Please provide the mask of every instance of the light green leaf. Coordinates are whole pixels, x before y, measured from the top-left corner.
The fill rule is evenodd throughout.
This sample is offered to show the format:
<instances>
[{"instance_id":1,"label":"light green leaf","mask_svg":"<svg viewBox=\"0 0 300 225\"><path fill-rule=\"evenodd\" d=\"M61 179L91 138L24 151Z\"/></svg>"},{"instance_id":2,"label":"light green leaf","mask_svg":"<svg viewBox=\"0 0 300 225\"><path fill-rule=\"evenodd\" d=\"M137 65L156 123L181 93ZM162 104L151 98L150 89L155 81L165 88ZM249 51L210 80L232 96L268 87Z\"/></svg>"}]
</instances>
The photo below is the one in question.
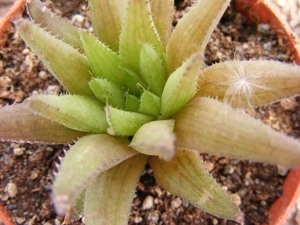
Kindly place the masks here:
<instances>
[{"instance_id":1,"label":"light green leaf","mask_svg":"<svg viewBox=\"0 0 300 225\"><path fill-rule=\"evenodd\" d=\"M203 57L204 55L204 51L213 31L216 27L221 17L229 5L230 0L201 0L196 3L191 9L178 23L171 35L171 37L167 46L166 54L166 58L168 69L168 74L170 74L192 55L194 52L199 51Z\"/></svg>"},{"instance_id":2,"label":"light green leaf","mask_svg":"<svg viewBox=\"0 0 300 225\"><path fill-rule=\"evenodd\" d=\"M1 126L0 133L0 140L5 141L33 142L40 142L57 144L62 143L70 143L82 136L86 135L87 133L77 131L73 130L53 121L49 120L34 113L28 109L28 104L26 101L25 103L6 106L0 109L0 122Z\"/></svg>"},{"instance_id":3,"label":"light green leaf","mask_svg":"<svg viewBox=\"0 0 300 225\"><path fill-rule=\"evenodd\" d=\"M140 102L139 98L138 98L135 96L127 93L126 96L126 111L128 111L137 112L140 106Z\"/></svg>"},{"instance_id":4,"label":"light green leaf","mask_svg":"<svg viewBox=\"0 0 300 225\"><path fill-rule=\"evenodd\" d=\"M142 88L147 88L147 86L138 75L130 70L126 69L125 72L125 80L128 90L129 93L134 95L139 96L142 91Z\"/></svg>"},{"instance_id":5,"label":"light green leaf","mask_svg":"<svg viewBox=\"0 0 300 225\"><path fill-rule=\"evenodd\" d=\"M150 4L151 8L152 16L155 26L159 34L162 43L164 48L166 48L168 42L171 35L172 21L174 2L173 0L163 0L165 1L159 0L150 0Z\"/></svg>"},{"instance_id":6,"label":"light green leaf","mask_svg":"<svg viewBox=\"0 0 300 225\"><path fill-rule=\"evenodd\" d=\"M107 102L114 107L124 109L125 107L125 94L124 90L117 85L104 79L98 78L93 78L90 82L89 84L91 89L97 98L103 102L105 105Z\"/></svg>"},{"instance_id":7,"label":"light green leaf","mask_svg":"<svg viewBox=\"0 0 300 225\"><path fill-rule=\"evenodd\" d=\"M91 77L87 60L85 56L81 54L74 48L53 36L37 25L30 21L21 19L23 20L18 20L15 24L21 37L26 43L38 56L53 75L71 94L75 94L86 95L92 96L93 94L88 85L88 83ZM38 40L44 40L42 41L36 41Z\"/></svg>"},{"instance_id":8,"label":"light green leaf","mask_svg":"<svg viewBox=\"0 0 300 225\"><path fill-rule=\"evenodd\" d=\"M93 31L98 38L104 43L112 49L112 50L117 52L119 47L119 38L124 18L125 17L128 0L89 0L89 9L90 9Z\"/></svg>"},{"instance_id":9,"label":"light green leaf","mask_svg":"<svg viewBox=\"0 0 300 225\"><path fill-rule=\"evenodd\" d=\"M128 0L128 7L127 12L120 36L120 42L119 51L121 59L125 62L130 65L135 73L139 73L140 59L140 54L143 43L151 44L163 62L165 61L164 56L163 48L152 20L149 2L146 0Z\"/></svg>"},{"instance_id":10,"label":"light green leaf","mask_svg":"<svg viewBox=\"0 0 300 225\"><path fill-rule=\"evenodd\" d=\"M228 61L212 65L202 71L203 76L197 81L200 88L196 96L209 96L225 102L230 103L232 107L243 107L264 105L281 99L290 96L300 93L300 67L292 64L285 64L281 62L261 60L262 61Z\"/></svg>"},{"instance_id":11,"label":"light green leaf","mask_svg":"<svg viewBox=\"0 0 300 225\"><path fill-rule=\"evenodd\" d=\"M103 104L99 101L93 98L88 97L84 96L68 95L63 96L45 95L37 95L32 97L28 102L30 109L37 113L37 114L46 118L52 120L72 129L81 131L97 133L105 133L108 127L104 110Z\"/></svg>"},{"instance_id":12,"label":"light green leaf","mask_svg":"<svg viewBox=\"0 0 300 225\"><path fill-rule=\"evenodd\" d=\"M142 79L150 88L151 92L158 96L161 96L167 77L166 73L166 69L155 50L153 49L151 45L147 44L143 44L142 47L140 57L140 67L141 71L140 75Z\"/></svg>"},{"instance_id":13,"label":"light green leaf","mask_svg":"<svg viewBox=\"0 0 300 225\"><path fill-rule=\"evenodd\" d=\"M160 99L159 97L144 89L144 91L142 95L141 95L139 107L138 112L144 114L156 117L158 116L160 109Z\"/></svg>"},{"instance_id":14,"label":"light green leaf","mask_svg":"<svg viewBox=\"0 0 300 225\"><path fill-rule=\"evenodd\" d=\"M200 71L203 61L202 55L198 53L195 53L179 68L173 73L169 77L165 86L161 99L161 107L160 112L159 119L167 119L184 106L197 92L197 83L200 73Z\"/></svg>"},{"instance_id":15,"label":"light green leaf","mask_svg":"<svg viewBox=\"0 0 300 225\"><path fill-rule=\"evenodd\" d=\"M80 37L82 41L89 64L91 68L92 72L95 77L104 78L122 87L125 85L124 70L120 67L121 63L121 60L118 55L106 46L101 42L96 39L92 34L85 31L80 31Z\"/></svg>"},{"instance_id":16,"label":"light green leaf","mask_svg":"<svg viewBox=\"0 0 300 225\"><path fill-rule=\"evenodd\" d=\"M78 33L79 29L60 17L54 14L48 9L46 7L41 1L37 0L28 0L27 2L27 6L28 12L35 23L40 25L43 29L44 28L53 35L59 37L57 38L61 40L64 42L69 44L79 51L80 53L84 53L84 50Z\"/></svg>"},{"instance_id":17,"label":"light green leaf","mask_svg":"<svg viewBox=\"0 0 300 225\"><path fill-rule=\"evenodd\" d=\"M211 176L206 170L198 153L193 151L177 150L176 154L171 161L167 162L161 160L157 157L150 157L150 165L153 170L156 181L169 192L175 195L177 195L185 199L197 207L204 211L219 217L232 220L236 220L240 217L240 213L237 207L224 192Z\"/></svg>"},{"instance_id":18,"label":"light green leaf","mask_svg":"<svg viewBox=\"0 0 300 225\"><path fill-rule=\"evenodd\" d=\"M126 160L114 167L98 175L94 182L87 188L85 203L85 211L86 223L90 225L128 225L128 215L130 214L130 210L135 189L141 174L147 161L147 156L139 154Z\"/></svg>"},{"instance_id":19,"label":"light green leaf","mask_svg":"<svg viewBox=\"0 0 300 225\"><path fill-rule=\"evenodd\" d=\"M106 134L96 134L92 135L89 135L82 138L71 147L70 151L68 151L63 159L59 168L59 172L54 181L52 195L53 200L57 213L61 215L66 213L68 209L77 198L82 191L89 185L91 181L95 179L97 175L115 166L125 160L137 154L137 152L128 147L129 141L125 138L118 138L110 136Z\"/></svg>"},{"instance_id":20,"label":"light green leaf","mask_svg":"<svg viewBox=\"0 0 300 225\"><path fill-rule=\"evenodd\" d=\"M173 133L174 125L175 120L161 120L157 121L153 121L145 124L141 126L134 136L129 146L141 153L148 155L155 155L167 161L171 160L174 155L175 151L174 143L175 137Z\"/></svg>"},{"instance_id":21,"label":"light green leaf","mask_svg":"<svg viewBox=\"0 0 300 225\"><path fill-rule=\"evenodd\" d=\"M120 110L107 105L105 108L106 115L106 119L110 127L113 131L115 134L123 136L133 136L138 129L144 124L154 120L154 118L153 117L138 113Z\"/></svg>"},{"instance_id":22,"label":"light green leaf","mask_svg":"<svg viewBox=\"0 0 300 225\"><path fill-rule=\"evenodd\" d=\"M228 105L212 99L196 97L177 113L174 117L176 121L174 130L176 137L176 146L180 148L196 150L203 153L213 154L242 159L273 164L279 164L294 167L300 167L300 142L271 129L270 127L240 111L232 108Z\"/></svg>"}]
</instances>

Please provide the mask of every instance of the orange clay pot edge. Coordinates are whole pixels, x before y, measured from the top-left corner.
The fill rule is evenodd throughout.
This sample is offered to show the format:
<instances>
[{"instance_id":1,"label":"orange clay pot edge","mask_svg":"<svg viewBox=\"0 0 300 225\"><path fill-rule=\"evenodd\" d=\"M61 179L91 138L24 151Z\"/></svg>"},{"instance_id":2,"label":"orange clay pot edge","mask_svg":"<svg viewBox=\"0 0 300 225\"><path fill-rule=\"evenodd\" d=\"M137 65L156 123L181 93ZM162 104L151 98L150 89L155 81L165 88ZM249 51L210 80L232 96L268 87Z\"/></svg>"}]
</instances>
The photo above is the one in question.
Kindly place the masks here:
<instances>
[{"instance_id":1,"label":"orange clay pot edge","mask_svg":"<svg viewBox=\"0 0 300 225\"><path fill-rule=\"evenodd\" d=\"M11 23L12 18L13 19L21 16L22 9L25 5L26 0L17 0L14 4L6 14L0 21L0 44L3 45L5 37L4 38L4 33L7 28Z\"/></svg>"},{"instance_id":2,"label":"orange clay pot edge","mask_svg":"<svg viewBox=\"0 0 300 225\"><path fill-rule=\"evenodd\" d=\"M3 222L4 224L5 225L14 225L14 224L10 219L7 213L5 213L5 210L3 205L1 203L0 206L0 222Z\"/></svg>"},{"instance_id":3,"label":"orange clay pot edge","mask_svg":"<svg viewBox=\"0 0 300 225\"><path fill-rule=\"evenodd\" d=\"M273 4L270 0L237 0L235 5L238 11L242 12L246 16L248 20L257 24L262 23L266 23L270 25L276 32L278 36L282 37L287 45L289 53L297 64L300 64L300 43L296 36L296 34L292 31L290 27L282 17L280 11L277 6Z\"/></svg>"}]
</instances>

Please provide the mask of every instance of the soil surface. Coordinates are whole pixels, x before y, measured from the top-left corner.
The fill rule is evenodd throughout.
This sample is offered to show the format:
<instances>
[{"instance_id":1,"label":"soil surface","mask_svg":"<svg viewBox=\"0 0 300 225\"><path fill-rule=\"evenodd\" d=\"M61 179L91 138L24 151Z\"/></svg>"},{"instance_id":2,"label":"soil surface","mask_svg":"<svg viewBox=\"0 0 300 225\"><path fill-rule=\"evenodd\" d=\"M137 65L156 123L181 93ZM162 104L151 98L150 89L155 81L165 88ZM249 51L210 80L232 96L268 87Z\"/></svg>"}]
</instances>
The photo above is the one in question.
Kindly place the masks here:
<instances>
[{"instance_id":1,"label":"soil surface","mask_svg":"<svg viewBox=\"0 0 300 225\"><path fill-rule=\"evenodd\" d=\"M27 225L42 224L48 225L53 224L58 225L63 223L63 218L55 215L50 197L54 167L57 157L63 155L62 149L68 150L68 145L55 146L42 144L0 143L0 204L3 204L15 223ZM245 217L245 224L261 224L266 221L268 208L281 194L283 181L286 170L275 166L202 154L208 170L217 181L229 194L240 207ZM207 47L206 54L206 61L208 65L225 60L272 59L286 62L291 61L287 55L283 40L276 37L275 32L265 25L255 25L247 24L243 16L230 7L222 18ZM10 104L22 102L26 98L37 93L59 93L65 91L45 68L39 59L28 49L11 26L8 31L8 40L0 51L0 107ZM210 224L214 225L221 224L233 225L237 223L220 219L201 211L179 197L173 196L156 183L151 168L147 164L137 186L131 214L129 218L129 224ZM247 109L246 112L268 124L278 131L299 139L300 133L300 101L299 97L286 99L268 106ZM85 27L90 27L86 1L81 0L66 1L62 0L52 1L48 0L44 3L58 14L67 18L76 26ZM188 0L181 4L178 0L177 10L174 14L174 24L188 9L182 9L191 4ZM69 224L84 224L80 219Z\"/></svg>"}]
</instances>

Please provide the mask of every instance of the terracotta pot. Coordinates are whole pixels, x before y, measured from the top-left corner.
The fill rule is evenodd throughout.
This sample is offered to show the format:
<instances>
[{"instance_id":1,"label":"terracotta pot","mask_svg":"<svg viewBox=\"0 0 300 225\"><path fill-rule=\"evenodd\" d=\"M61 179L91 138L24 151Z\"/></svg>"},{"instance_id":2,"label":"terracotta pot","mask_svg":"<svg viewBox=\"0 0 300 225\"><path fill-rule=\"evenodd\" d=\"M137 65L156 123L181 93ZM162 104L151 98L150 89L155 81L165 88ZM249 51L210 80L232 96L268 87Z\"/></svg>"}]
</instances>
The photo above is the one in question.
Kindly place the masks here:
<instances>
[{"instance_id":1,"label":"terracotta pot","mask_svg":"<svg viewBox=\"0 0 300 225\"><path fill-rule=\"evenodd\" d=\"M285 41L289 51L289 53L296 63L300 65L300 43L295 34L285 20L283 19L279 9L269 0L235 0L235 5L238 11L245 15L249 22L253 22L257 24L261 23L265 23L270 25L276 32L278 36L282 37Z\"/></svg>"},{"instance_id":2,"label":"terracotta pot","mask_svg":"<svg viewBox=\"0 0 300 225\"><path fill-rule=\"evenodd\" d=\"M26 0L17 0L6 14L0 21L0 45L3 46L4 42L5 38L6 39L5 35L5 31L9 25L10 25L12 20L17 18L21 16L23 10L22 10L25 5Z\"/></svg>"},{"instance_id":3,"label":"terracotta pot","mask_svg":"<svg viewBox=\"0 0 300 225\"><path fill-rule=\"evenodd\" d=\"M260 23L267 23L276 31L278 36L283 37L286 42L290 54L296 63L300 65L300 46L299 42L289 26L281 17L279 10L274 6L270 0L236 0L235 5L238 10L245 15L249 22ZM268 224L277 225L283 225L289 219L294 208L299 195L300 195L300 169L291 169L286 178L283 187L283 195L278 199L274 203L271 207L268 216L269 219ZM20 17L25 5L26 0L17 0L6 15L0 22L0 45L4 44L5 36L5 31L10 24L12 19ZM0 204L0 222L2 222L6 225L12 225L15 224L11 221L2 204Z\"/></svg>"},{"instance_id":4,"label":"terracotta pot","mask_svg":"<svg viewBox=\"0 0 300 225\"><path fill-rule=\"evenodd\" d=\"M0 206L0 222L4 223L4 225L14 225L14 224L10 219L10 218L6 212L5 213L5 209L3 205L1 203Z\"/></svg>"},{"instance_id":5,"label":"terracotta pot","mask_svg":"<svg viewBox=\"0 0 300 225\"><path fill-rule=\"evenodd\" d=\"M284 21L278 8L269 0L236 0L236 7L239 11L245 15L249 22L253 22L257 24L261 23L265 23L270 25L276 32L278 36L282 37L286 42L287 48L288 46L289 53L296 64L300 65L300 45L295 33L294 34L289 25ZM288 222L291 218L294 211L297 200L300 195L300 168L296 169L291 169L284 182L283 189L283 193L281 197L274 202L269 211L268 216L268 224L276 225L280 225L289 224Z\"/></svg>"}]
</instances>

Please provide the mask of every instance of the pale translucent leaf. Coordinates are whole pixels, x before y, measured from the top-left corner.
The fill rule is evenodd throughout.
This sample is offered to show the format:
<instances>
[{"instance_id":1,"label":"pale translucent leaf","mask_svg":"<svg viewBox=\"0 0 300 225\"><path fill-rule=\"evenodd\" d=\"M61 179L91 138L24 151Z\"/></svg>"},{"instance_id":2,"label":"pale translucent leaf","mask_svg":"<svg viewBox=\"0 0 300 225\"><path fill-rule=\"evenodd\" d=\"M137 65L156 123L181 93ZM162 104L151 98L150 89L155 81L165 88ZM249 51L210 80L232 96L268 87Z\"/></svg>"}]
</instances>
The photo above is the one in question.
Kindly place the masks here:
<instances>
[{"instance_id":1,"label":"pale translucent leaf","mask_svg":"<svg viewBox=\"0 0 300 225\"><path fill-rule=\"evenodd\" d=\"M128 0L89 0L89 9L90 9L93 31L100 40L107 45L113 50L117 52L119 45L119 37L121 30L122 25L126 12L127 4Z\"/></svg>"},{"instance_id":2,"label":"pale translucent leaf","mask_svg":"<svg viewBox=\"0 0 300 225\"><path fill-rule=\"evenodd\" d=\"M155 50L153 49L151 45L147 44L143 44L142 47L140 57L140 67L141 71L140 75L142 79L150 88L151 92L158 96L161 96L167 78L166 69Z\"/></svg>"},{"instance_id":3,"label":"pale translucent leaf","mask_svg":"<svg viewBox=\"0 0 300 225\"><path fill-rule=\"evenodd\" d=\"M201 0L196 3L191 9L178 23L172 33L171 37L167 46L166 57L167 64L168 68L168 74L170 74L192 55L194 52L199 51L203 55L206 46L210 38L212 33L229 4L230 0Z\"/></svg>"},{"instance_id":4,"label":"pale translucent leaf","mask_svg":"<svg viewBox=\"0 0 300 225\"><path fill-rule=\"evenodd\" d=\"M121 59L119 57L116 52L114 52L106 46L103 43L96 39L96 37L89 33L84 31L80 31L80 37L82 41L89 64L91 68L92 72L95 77L104 78L122 87L125 85L124 70L120 67L121 63Z\"/></svg>"},{"instance_id":5,"label":"pale translucent leaf","mask_svg":"<svg viewBox=\"0 0 300 225\"><path fill-rule=\"evenodd\" d=\"M37 95L32 97L28 102L30 109L42 116L46 118L60 123L69 128L81 131L96 133L105 133L107 129L108 125L105 118L106 118L103 104L99 101L93 98L88 97L84 96L68 95L63 96L45 95Z\"/></svg>"},{"instance_id":6,"label":"pale translucent leaf","mask_svg":"<svg viewBox=\"0 0 300 225\"><path fill-rule=\"evenodd\" d=\"M139 108L138 111L140 113L156 117L158 116L160 109L160 104L161 102L159 97L146 90L145 89L142 95L141 95Z\"/></svg>"},{"instance_id":7,"label":"pale translucent leaf","mask_svg":"<svg viewBox=\"0 0 300 225\"><path fill-rule=\"evenodd\" d=\"M128 0L128 6L127 13L125 19L120 36L120 42L119 51L121 59L125 62L132 67L132 69L135 73L139 73L140 59L140 54L143 43L147 43L152 45L155 50L158 54L161 60L164 62L164 55L163 48L154 25L151 15L150 6L148 0Z\"/></svg>"},{"instance_id":8,"label":"pale translucent leaf","mask_svg":"<svg viewBox=\"0 0 300 225\"><path fill-rule=\"evenodd\" d=\"M175 120L157 120L159 121L154 121L147 123L140 127L134 136L130 144L132 148L141 153L148 155L155 155L160 157L167 161L168 161L174 156L175 150L174 144L175 138L173 133L174 125Z\"/></svg>"},{"instance_id":9,"label":"pale translucent leaf","mask_svg":"<svg viewBox=\"0 0 300 225\"><path fill-rule=\"evenodd\" d=\"M106 79L97 78L93 78L89 83L90 87L97 98L102 101L102 103L106 104L107 103L113 106L114 107L124 109L125 107L125 95L124 90L117 85L112 82L111 82Z\"/></svg>"},{"instance_id":10,"label":"pale translucent leaf","mask_svg":"<svg viewBox=\"0 0 300 225\"><path fill-rule=\"evenodd\" d=\"M82 136L87 134L87 133L76 131L66 127L60 124L47 119L36 114L29 110L27 102L22 104L17 104L9 106L6 106L0 109L0 140L5 141L33 142L56 143L70 143Z\"/></svg>"},{"instance_id":11,"label":"pale translucent leaf","mask_svg":"<svg viewBox=\"0 0 300 225\"><path fill-rule=\"evenodd\" d=\"M37 0L27 0L27 6L28 12L35 23L40 25L40 26L44 28L51 33L51 34L56 36L64 42L69 44L71 45L80 52L84 54L84 51L79 35L78 31L79 29L60 17L54 14L48 9L45 6L41 1Z\"/></svg>"},{"instance_id":12,"label":"pale translucent leaf","mask_svg":"<svg viewBox=\"0 0 300 225\"><path fill-rule=\"evenodd\" d=\"M98 174L111 168L125 160L137 154L137 152L128 147L129 143L127 139L113 137L106 134L95 134L93 135L89 135L82 138L72 146L63 159L59 168L59 171L54 181L52 195L53 201L55 205L57 213L61 215L66 213L68 209L83 190L95 179Z\"/></svg>"},{"instance_id":13,"label":"pale translucent leaf","mask_svg":"<svg viewBox=\"0 0 300 225\"><path fill-rule=\"evenodd\" d=\"M72 94L93 95L92 91L89 89L88 82L91 77L87 60L85 56L81 54L75 49L57 38L53 36L37 25L30 21L26 20L19 20L15 23L19 33L22 38L30 48L34 51L57 80Z\"/></svg>"},{"instance_id":14,"label":"pale translucent leaf","mask_svg":"<svg viewBox=\"0 0 300 225\"><path fill-rule=\"evenodd\" d=\"M174 1L172 0L163 0L165 1L159 0L150 0L150 4L151 8L152 16L155 26L159 35L164 48L166 48L166 46L169 40L171 34L172 22L173 11L174 5Z\"/></svg>"},{"instance_id":15,"label":"pale translucent leaf","mask_svg":"<svg viewBox=\"0 0 300 225\"><path fill-rule=\"evenodd\" d=\"M294 167L300 167L300 142L292 138L273 130L268 126L257 120L249 116L240 110L233 109L228 105L212 99L196 97L177 113L174 117L176 121L174 130L176 137L176 146L185 149L192 149L204 153L213 154L242 159L273 164L279 164Z\"/></svg>"},{"instance_id":16,"label":"pale translucent leaf","mask_svg":"<svg viewBox=\"0 0 300 225\"><path fill-rule=\"evenodd\" d=\"M203 60L202 55L198 53L195 53L179 68L174 72L169 77L163 91L161 99L161 106L159 118L162 119L167 119L181 108L196 94L197 90L197 82L200 74L200 70L202 66Z\"/></svg>"},{"instance_id":17,"label":"pale translucent leaf","mask_svg":"<svg viewBox=\"0 0 300 225\"><path fill-rule=\"evenodd\" d=\"M176 154L171 161L167 162L161 160L157 157L150 157L150 164L157 182L159 184L169 192L183 198L202 210L221 218L235 220L240 216L239 210L206 170L201 158L197 152L193 151L177 150Z\"/></svg>"},{"instance_id":18,"label":"pale translucent leaf","mask_svg":"<svg viewBox=\"0 0 300 225\"><path fill-rule=\"evenodd\" d=\"M147 161L147 156L139 154L126 160L114 167L98 175L94 182L87 188L85 203L85 220L88 225L127 225L135 189L141 174Z\"/></svg>"},{"instance_id":19,"label":"pale translucent leaf","mask_svg":"<svg viewBox=\"0 0 300 225\"><path fill-rule=\"evenodd\" d=\"M111 106L107 105L105 108L106 115L106 119L110 127L116 135L125 136L133 136L138 129L144 124L154 120L154 117L148 116L140 113L134 112L125 111L111 107Z\"/></svg>"},{"instance_id":20,"label":"pale translucent leaf","mask_svg":"<svg viewBox=\"0 0 300 225\"><path fill-rule=\"evenodd\" d=\"M238 107L257 106L267 104L281 99L293 95L300 93L300 66L274 61L229 61L216 64L207 68L202 71L203 76L198 79L199 90L196 96L209 96L225 102L230 103L232 107Z\"/></svg>"}]
</instances>

